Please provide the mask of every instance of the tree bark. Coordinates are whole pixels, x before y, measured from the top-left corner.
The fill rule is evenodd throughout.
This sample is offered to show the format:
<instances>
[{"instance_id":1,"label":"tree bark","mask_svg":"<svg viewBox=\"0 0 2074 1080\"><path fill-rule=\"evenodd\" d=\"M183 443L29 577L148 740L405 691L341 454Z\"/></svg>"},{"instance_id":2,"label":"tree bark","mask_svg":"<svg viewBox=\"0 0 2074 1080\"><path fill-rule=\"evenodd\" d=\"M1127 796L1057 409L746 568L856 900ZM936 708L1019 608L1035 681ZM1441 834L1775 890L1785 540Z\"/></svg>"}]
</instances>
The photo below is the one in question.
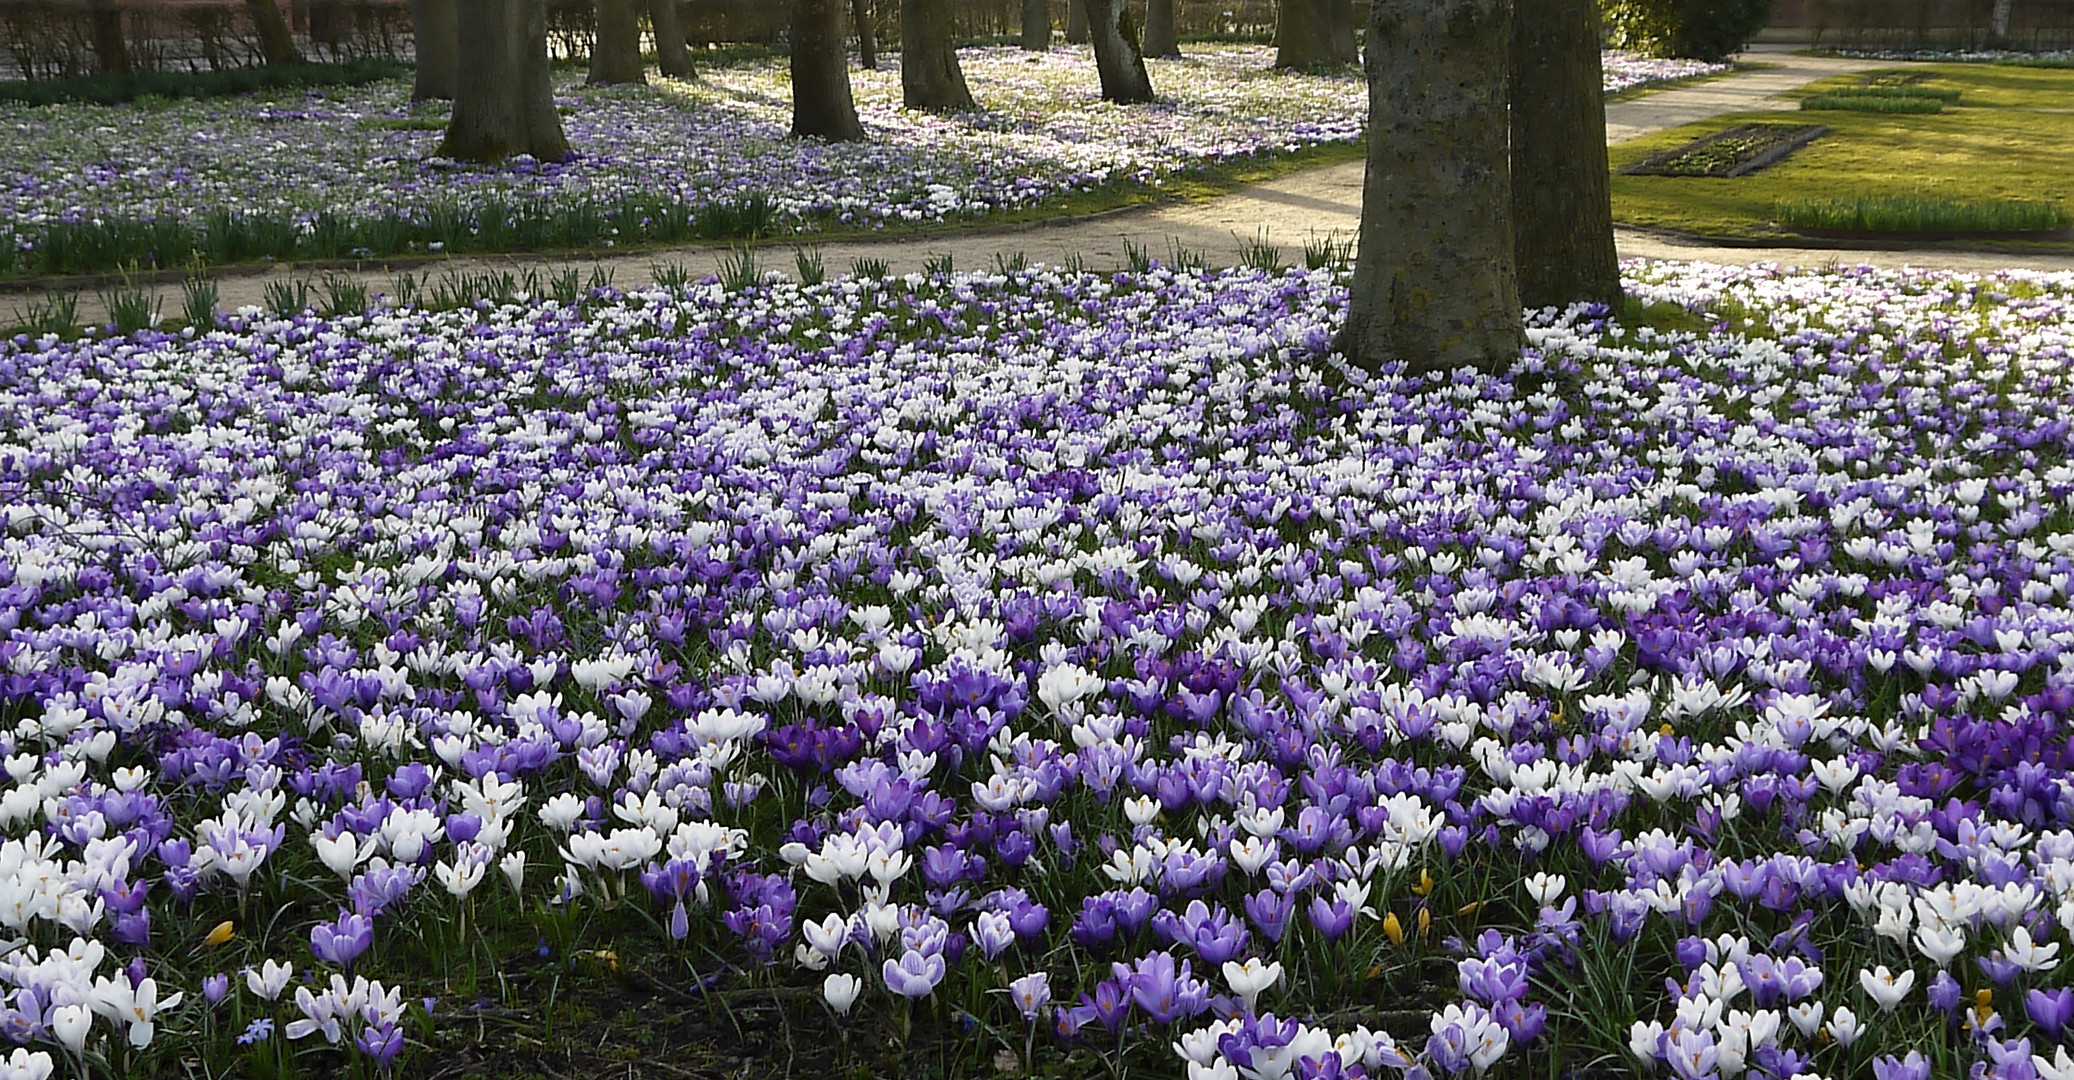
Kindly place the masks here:
<instances>
[{"instance_id":1,"label":"tree bark","mask_svg":"<svg viewBox=\"0 0 2074 1080\"><path fill-rule=\"evenodd\" d=\"M547 161L564 161L570 152L554 103L547 45L545 0L457 0L459 24L469 27L459 54L457 94L448 129L438 154L459 160L490 163L523 154Z\"/></svg>"},{"instance_id":2,"label":"tree bark","mask_svg":"<svg viewBox=\"0 0 2074 1080\"><path fill-rule=\"evenodd\" d=\"M1148 0L1142 50L1145 56L1164 57L1178 57L1182 54L1179 48L1176 12L1176 0Z\"/></svg>"},{"instance_id":3,"label":"tree bark","mask_svg":"<svg viewBox=\"0 0 2074 1080\"><path fill-rule=\"evenodd\" d=\"M1353 64L1359 60L1354 34L1350 0L1281 0L1278 10L1275 38L1277 46L1276 68L1304 70Z\"/></svg>"},{"instance_id":4,"label":"tree bark","mask_svg":"<svg viewBox=\"0 0 2074 1080\"><path fill-rule=\"evenodd\" d=\"M645 66L641 56L637 0L594 0L596 30L586 85L645 84Z\"/></svg>"},{"instance_id":5,"label":"tree bark","mask_svg":"<svg viewBox=\"0 0 2074 1080\"><path fill-rule=\"evenodd\" d=\"M1086 0L1066 0L1068 12L1064 33L1067 44L1089 44L1089 24Z\"/></svg>"},{"instance_id":6,"label":"tree bark","mask_svg":"<svg viewBox=\"0 0 2074 1080\"><path fill-rule=\"evenodd\" d=\"M792 135L796 137L818 137L832 141L861 141L864 137L851 92L841 22L843 0L795 0L792 13L790 66L794 101Z\"/></svg>"},{"instance_id":7,"label":"tree bark","mask_svg":"<svg viewBox=\"0 0 2074 1080\"><path fill-rule=\"evenodd\" d=\"M301 59L288 24L275 0L244 0L244 4L253 21L261 43L262 53L267 66L279 66L299 63Z\"/></svg>"},{"instance_id":8,"label":"tree bark","mask_svg":"<svg viewBox=\"0 0 2074 1080\"><path fill-rule=\"evenodd\" d=\"M409 7L414 36L415 72L412 101L450 100L454 97L458 80L458 18L455 0L410 0Z\"/></svg>"},{"instance_id":9,"label":"tree bark","mask_svg":"<svg viewBox=\"0 0 2074 1080\"><path fill-rule=\"evenodd\" d=\"M1506 62L1510 39L1511 0L1372 0L1365 61L1369 95L1368 155L1358 247L1347 318L1336 344L1353 364L1373 371L1396 359L1419 371L1466 365L1502 372L1516 362L1524 336L1514 260L1509 172Z\"/></svg>"},{"instance_id":10,"label":"tree bark","mask_svg":"<svg viewBox=\"0 0 2074 1080\"><path fill-rule=\"evenodd\" d=\"M1104 100L1120 104L1146 103L1155 99L1143 60L1136 25L1125 0L1078 0L1086 6L1089 33L1095 57Z\"/></svg>"},{"instance_id":11,"label":"tree bark","mask_svg":"<svg viewBox=\"0 0 2074 1080\"><path fill-rule=\"evenodd\" d=\"M1622 293L1612 222L1597 0L1527 0L1516 6L1509 67L1512 213L1520 298L1525 308L1564 307L1579 301L1616 306Z\"/></svg>"},{"instance_id":12,"label":"tree bark","mask_svg":"<svg viewBox=\"0 0 2074 1080\"><path fill-rule=\"evenodd\" d=\"M655 36L659 70L664 76L680 79L691 79L694 71L677 7L678 0L648 0L650 22Z\"/></svg>"},{"instance_id":13,"label":"tree bark","mask_svg":"<svg viewBox=\"0 0 2074 1080\"><path fill-rule=\"evenodd\" d=\"M99 71L103 74L118 75L130 73L131 67L124 30L122 9L109 0L96 0L89 9L91 36Z\"/></svg>"},{"instance_id":14,"label":"tree bark","mask_svg":"<svg viewBox=\"0 0 2074 1080\"><path fill-rule=\"evenodd\" d=\"M876 70L878 66L877 54L876 28L871 6L871 0L851 0L852 20L855 25L859 43L859 64L866 70Z\"/></svg>"},{"instance_id":15,"label":"tree bark","mask_svg":"<svg viewBox=\"0 0 2074 1080\"><path fill-rule=\"evenodd\" d=\"M1020 47L1026 51L1043 52L1050 50L1052 29L1049 0L1022 0L1021 11L1021 30Z\"/></svg>"},{"instance_id":16,"label":"tree bark","mask_svg":"<svg viewBox=\"0 0 2074 1080\"><path fill-rule=\"evenodd\" d=\"M901 78L904 107L939 112L969 111L976 107L957 57L947 0L901 0Z\"/></svg>"}]
</instances>

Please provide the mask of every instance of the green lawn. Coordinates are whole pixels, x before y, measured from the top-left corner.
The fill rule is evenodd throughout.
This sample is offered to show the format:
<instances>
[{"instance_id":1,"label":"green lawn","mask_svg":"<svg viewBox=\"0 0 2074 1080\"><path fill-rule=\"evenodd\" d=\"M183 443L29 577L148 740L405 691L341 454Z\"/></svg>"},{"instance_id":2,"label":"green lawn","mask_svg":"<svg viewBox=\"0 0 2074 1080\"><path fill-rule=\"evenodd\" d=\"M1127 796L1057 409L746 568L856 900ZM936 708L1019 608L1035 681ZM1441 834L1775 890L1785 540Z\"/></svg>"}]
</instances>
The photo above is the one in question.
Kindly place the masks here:
<instances>
[{"instance_id":1,"label":"green lawn","mask_svg":"<svg viewBox=\"0 0 2074 1080\"><path fill-rule=\"evenodd\" d=\"M1649 154L1742 122L1787 120L1827 125L1832 132L1777 165L1750 176L1731 179L1613 175L1614 218L1624 224L1717 236L1759 237L1781 233L1771 220L1778 200L1872 197L1915 197L2042 202L2074 211L2074 70L1963 64L1922 64L1906 69L1933 73L1926 86L1960 91L1960 100L1935 116L1844 112L1752 112L1718 117L1612 147L1610 157L1616 170ZM1864 75L1825 79L1796 92L1802 98L1863 83Z\"/></svg>"}]
</instances>

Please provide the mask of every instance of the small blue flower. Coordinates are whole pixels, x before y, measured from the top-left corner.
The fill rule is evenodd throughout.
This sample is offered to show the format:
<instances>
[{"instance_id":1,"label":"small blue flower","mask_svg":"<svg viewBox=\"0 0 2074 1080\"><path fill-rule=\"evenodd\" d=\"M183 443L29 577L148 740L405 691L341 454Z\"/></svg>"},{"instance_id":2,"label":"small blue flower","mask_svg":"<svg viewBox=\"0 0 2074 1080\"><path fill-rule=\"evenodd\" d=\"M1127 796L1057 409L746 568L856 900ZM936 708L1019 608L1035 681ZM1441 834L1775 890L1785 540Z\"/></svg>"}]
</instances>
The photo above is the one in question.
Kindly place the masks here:
<instances>
[{"instance_id":1,"label":"small blue flower","mask_svg":"<svg viewBox=\"0 0 2074 1080\"><path fill-rule=\"evenodd\" d=\"M272 1035L275 1027L274 1021L270 1018L263 1017L253 1021L241 1035L236 1040L238 1044L247 1046L264 1041Z\"/></svg>"}]
</instances>

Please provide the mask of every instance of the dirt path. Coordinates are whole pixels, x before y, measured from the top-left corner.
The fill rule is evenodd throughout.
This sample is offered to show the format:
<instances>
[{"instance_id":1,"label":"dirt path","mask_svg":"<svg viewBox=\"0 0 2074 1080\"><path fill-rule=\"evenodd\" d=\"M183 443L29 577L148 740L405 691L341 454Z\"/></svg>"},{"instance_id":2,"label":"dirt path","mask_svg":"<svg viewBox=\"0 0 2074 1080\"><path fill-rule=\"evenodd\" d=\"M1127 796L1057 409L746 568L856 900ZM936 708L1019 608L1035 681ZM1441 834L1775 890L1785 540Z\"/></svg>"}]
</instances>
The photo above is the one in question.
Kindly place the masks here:
<instances>
[{"instance_id":1,"label":"dirt path","mask_svg":"<svg viewBox=\"0 0 2074 1080\"><path fill-rule=\"evenodd\" d=\"M919 240L860 241L813 245L830 275L848 272L858 260L879 260L895 273L919 271L948 258L955 269L982 270L1019 257L1033 263L1064 264L1076 259L1093 269L1125 266L1133 249L1171 262L1177 248L1214 266L1239 264L1258 243L1274 246L1283 262L1301 265L1306 246L1348 241L1358 230L1363 166L1358 162L1299 172L1209 201L1174 204L1009 228L980 228ZM1744 56L1767 67L1613 103L1607 109L1609 143L1620 142L1727 112L1795 107L1779 95L1818 78L1890 65L1872 61L1797 56L1782 50L1761 50ZM2005 268L2074 270L2074 256L1956 252L1930 249L1854 250L1728 247L1691 243L1622 228L1616 238L1622 256L1819 266L1834 263L1981 271ZM604 271L622 288L647 284L658 265L682 266L696 278L719 272L733 255L727 248L696 246L619 257L555 259L524 255L456 259L418 267L420 276L526 269ZM223 310L265 305L268 284L321 276L290 268L220 276L218 301ZM756 248L754 257L765 268L794 272L793 241ZM393 273L350 274L373 292L392 292ZM97 296L80 296L80 315L87 320L106 316ZM179 309L179 286L163 286L158 293L168 315ZM9 298L17 310L32 300L18 294Z\"/></svg>"}]
</instances>

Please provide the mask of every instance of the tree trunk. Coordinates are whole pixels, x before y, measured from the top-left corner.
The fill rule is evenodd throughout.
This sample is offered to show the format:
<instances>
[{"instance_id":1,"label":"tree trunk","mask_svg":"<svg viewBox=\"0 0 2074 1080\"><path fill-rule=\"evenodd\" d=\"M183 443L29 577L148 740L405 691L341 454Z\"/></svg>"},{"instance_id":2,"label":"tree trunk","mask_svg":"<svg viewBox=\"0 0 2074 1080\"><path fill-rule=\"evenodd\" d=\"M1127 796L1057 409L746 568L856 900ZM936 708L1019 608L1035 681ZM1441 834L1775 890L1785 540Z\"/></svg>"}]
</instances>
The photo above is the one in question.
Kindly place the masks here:
<instances>
[{"instance_id":1,"label":"tree trunk","mask_svg":"<svg viewBox=\"0 0 2074 1080\"><path fill-rule=\"evenodd\" d=\"M1368 156L1356 263L1345 324L1336 343L1352 364L1374 371L1397 359L1416 371L1471 365L1490 371L1506 371L1517 359L1524 338L1514 259L1509 174L1506 62L1510 36L1511 0L1372 0L1367 34L1366 71L1369 88Z\"/></svg>"},{"instance_id":2,"label":"tree trunk","mask_svg":"<svg viewBox=\"0 0 2074 1080\"><path fill-rule=\"evenodd\" d=\"M1086 7L1090 37L1093 47L1104 100L1120 104L1152 102L1154 95L1141 53L1136 25L1125 0L1080 0Z\"/></svg>"},{"instance_id":3,"label":"tree trunk","mask_svg":"<svg viewBox=\"0 0 2074 1080\"><path fill-rule=\"evenodd\" d=\"M2009 39L2013 0L1994 0L1990 15L1990 36L1988 44L1992 47L1999 48L2006 47Z\"/></svg>"},{"instance_id":4,"label":"tree trunk","mask_svg":"<svg viewBox=\"0 0 2074 1080\"><path fill-rule=\"evenodd\" d=\"M1052 29L1049 0L1022 0L1021 11L1022 15L1020 47L1026 51L1043 52L1050 50Z\"/></svg>"},{"instance_id":5,"label":"tree trunk","mask_svg":"<svg viewBox=\"0 0 2074 1080\"><path fill-rule=\"evenodd\" d=\"M469 27L459 54L457 93L452 116L439 154L453 159L487 163L526 153L544 162L566 160L569 150L554 103L547 45L545 0L457 0L459 24Z\"/></svg>"},{"instance_id":6,"label":"tree trunk","mask_svg":"<svg viewBox=\"0 0 2074 1080\"><path fill-rule=\"evenodd\" d=\"M851 92L841 22L843 0L795 0L792 13L790 66L794 100L792 135L796 137L818 137L833 141L861 141L864 137Z\"/></svg>"},{"instance_id":7,"label":"tree trunk","mask_svg":"<svg viewBox=\"0 0 2074 1080\"><path fill-rule=\"evenodd\" d=\"M415 58L415 75L412 101L450 100L455 96L459 45L456 0L410 0L409 9L413 27Z\"/></svg>"},{"instance_id":8,"label":"tree trunk","mask_svg":"<svg viewBox=\"0 0 2074 1080\"><path fill-rule=\"evenodd\" d=\"M947 0L901 0L901 78L904 107L939 112L969 111L976 107L960 67L951 33L952 29Z\"/></svg>"},{"instance_id":9,"label":"tree trunk","mask_svg":"<svg viewBox=\"0 0 2074 1080\"><path fill-rule=\"evenodd\" d=\"M677 7L678 0L648 0L650 19L655 38L659 70L664 76L680 79L691 79L694 71Z\"/></svg>"},{"instance_id":10,"label":"tree trunk","mask_svg":"<svg viewBox=\"0 0 2074 1080\"><path fill-rule=\"evenodd\" d=\"M638 15L638 0L595 0L596 30L586 85L645 84L645 66L642 59Z\"/></svg>"},{"instance_id":11,"label":"tree trunk","mask_svg":"<svg viewBox=\"0 0 2074 1080\"><path fill-rule=\"evenodd\" d=\"M299 63L301 59L288 24L275 0L244 0L245 6L253 21L261 43L263 57L268 66L278 66Z\"/></svg>"},{"instance_id":12,"label":"tree trunk","mask_svg":"<svg viewBox=\"0 0 2074 1080\"><path fill-rule=\"evenodd\" d=\"M1353 64L1359 61L1353 28L1350 0L1281 0L1278 10L1275 37L1277 48L1276 68L1304 70Z\"/></svg>"},{"instance_id":13,"label":"tree trunk","mask_svg":"<svg viewBox=\"0 0 2074 1080\"><path fill-rule=\"evenodd\" d=\"M110 0L95 0L89 10L92 42L99 71L103 74L116 75L128 74L131 70L123 24L123 11Z\"/></svg>"},{"instance_id":14,"label":"tree trunk","mask_svg":"<svg viewBox=\"0 0 2074 1080\"><path fill-rule=\"evenodd\" d=\"M870 0L851 0L852 20L856 27L860 51L859 55L860 65L867 70L878 70L876 28Z\"/></svg>"},{"instance_id":15,"label":"tree trunk","mask_svg":"<svg viewBox=\"0 0 2074 1080\"><path fill-rule=\"evenodd\" d=\"M1148 0L1143 42L1143 53L1148 56L1161 57L1178 57L1182 54L1179 48L1176 15L1176 0Z\"/></svg>"},{"instance_id":16,"label":"tree trunk","mask_svg":"<svg viewBox=\"0 0 2074 1080\"><path fill-rule=\"evenodd\" d=\"M1090 41L1089 32L1088 11L1085 0L1066 0L1068 10L1064 36L1067 44L1086 44Z\"/></svg>"},{"instance_id":17,"label":"tree trunk","mask_svg":"<svg viewBox=\"0 0 2074 1080\"><path fill-rule=\"evenodd\" d=\"M1565 307L1578 301L1616 306L1622 293L1612 224L1597 0L1527 0L1516 7L1510 57L1511 184L1513 223L1520 298L1526 308Z\"/></svg>"}]
</instances>

